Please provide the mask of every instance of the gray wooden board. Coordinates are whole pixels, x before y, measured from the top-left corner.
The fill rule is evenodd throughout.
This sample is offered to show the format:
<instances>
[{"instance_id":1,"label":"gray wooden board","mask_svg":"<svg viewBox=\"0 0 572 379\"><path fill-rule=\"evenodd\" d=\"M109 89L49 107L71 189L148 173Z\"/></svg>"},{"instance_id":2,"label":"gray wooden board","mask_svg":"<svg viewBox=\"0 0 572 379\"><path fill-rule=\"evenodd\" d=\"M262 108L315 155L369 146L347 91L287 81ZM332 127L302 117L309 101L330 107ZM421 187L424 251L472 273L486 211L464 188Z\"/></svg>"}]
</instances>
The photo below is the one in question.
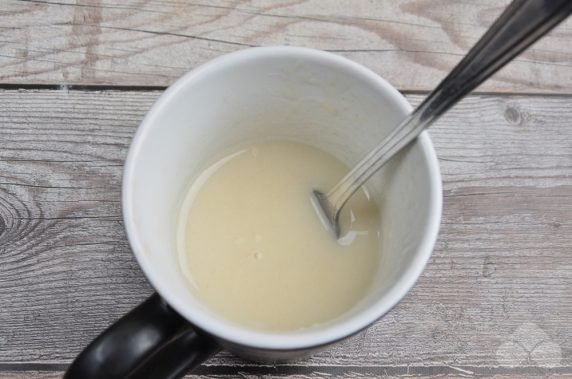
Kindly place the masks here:
<instances>
[{"instance_id":1,"label":"gray wooden board","mask_svg":"<svg viewBox=\"0 0 572 379\"><path fill-rule=\"evenodd\" d=\"M368 66L402 90L428 90L434 87L479 38L510 0L457 1L453 0L356 0L348 1L324 0L246 1L222 0L201 1L185 0L171 1L143 0L1 0L0 8L0 82L4 83L157 86L169 85L184 72L221 54L252 46L279 45L294 45L312 47L339 53ZM481 91L572 93L572 18L565 23L482 86Z\"/></svg>"},{"instance_id":2,"label":"gray wooden board","mask_svg":"<svg viewBox=\"0 0 572 379\"><path fill-rule=\"evenodd\" d=\"M572 116L572 98L560 96L547 97L495 95L480 95L467 98L437 123L430 131L440 159L444 183L444 212L439 241L424 274L410 294L384 318L354 338L306 360L277 366L259 366L222 352L199 369L198 374L219 377L297 375L301 378L328 376L468 376L493 375L542 376L550 373L572 378ZM0 378L56 377L85 345L105 327L153 292L131 255L122 224L119 200L122 166L133 131L161 91L132 91L0 90ZM423 97L413 94L408 98L415 104Z\"/></svg>"}]
</instances>

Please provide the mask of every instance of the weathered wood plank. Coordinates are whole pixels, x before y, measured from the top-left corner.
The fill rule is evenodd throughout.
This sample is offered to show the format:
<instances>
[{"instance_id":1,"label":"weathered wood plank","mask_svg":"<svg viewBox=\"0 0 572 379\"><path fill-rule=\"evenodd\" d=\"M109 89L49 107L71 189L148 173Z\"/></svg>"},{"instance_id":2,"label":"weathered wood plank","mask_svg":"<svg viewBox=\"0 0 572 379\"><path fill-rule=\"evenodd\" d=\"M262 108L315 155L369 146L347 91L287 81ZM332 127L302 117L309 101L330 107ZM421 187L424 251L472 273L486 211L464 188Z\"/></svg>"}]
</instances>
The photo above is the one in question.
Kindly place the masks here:
<instances>
[{"instance_id":1,"label":"weathered wood plank","mask_svg":"<svg viewBox=\"0 0 572 379\"><path fill-rule=\"evenodd\" d=\"M389 375L466 375L465 370L480 375L497 374L572 375L572 259L572 111L572 97L486 96L471 96L442 119L431 131L439 155L444 179L445 208L441 236L431 261L415 289L386 317L356 337L307 360L258 371L258 366L223 353L209 361L200 373L220 376L301 374L311 377L325 374L374 376L386 370ZM119 202L122 165L133 131L159 92L4 90L0 92L0 305L0 368L7 372L19 363L64 366L106 326L152 292L131 255L123 230ZM409 96L413 103L420 102L421 96Z\"/></svg>"},{"instance_id":2,"label":"weathered wood plank","mask_svg":"<svg viewBox=\"0 0 572 379\"><path fill-rule=\"evenodd\" d=\"M0 372L0 378L5 379L19 379L23 378L30 379L59 379L63 377L63 372L53 371L20 371L22 372L14 371L8 371L4 372Z\"/></svg>"},{"instance_id":3,"label":"weathered wood plank","mask_svg":"<svg viewBox=\"0 0 572 379\"><path fill-rule=\"evenodd\" d=\"M483 0L475 2L412 0L355 1L343 2L331 0L247 1L218 0L200 3L195 1L39 0L25 1L5 0L0 3L0 74L1 83L97 84L110 85L166 86L190 69L221 54L251 46L274 45L299 45L337 52L368 66L402 90L425 90L433 88L480 37L509 1L505 0ZM481 91L572 93L572 28L572 20L568 20L550 35L481 87Z\"/></svg>"}]
</instances>

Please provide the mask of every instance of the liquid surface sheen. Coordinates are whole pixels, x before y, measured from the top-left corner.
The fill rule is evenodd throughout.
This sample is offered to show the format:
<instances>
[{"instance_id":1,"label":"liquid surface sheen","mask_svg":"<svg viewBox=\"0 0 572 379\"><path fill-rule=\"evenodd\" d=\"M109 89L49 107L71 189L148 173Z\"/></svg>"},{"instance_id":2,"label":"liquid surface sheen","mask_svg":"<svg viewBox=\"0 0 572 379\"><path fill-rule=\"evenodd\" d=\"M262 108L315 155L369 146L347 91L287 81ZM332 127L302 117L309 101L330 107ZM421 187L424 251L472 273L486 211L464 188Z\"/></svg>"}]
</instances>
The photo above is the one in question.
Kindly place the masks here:
<instances>
[{"instance_id":1,"label":"liquid surface sheen","mask_svg":"<svg viewBox=\"0 0 572 379\"><path fill-rule=\"evenodd\" d=\"M275 141L255 144L229 153L212 162L196 178L190 188L181 210L178 234L179 256L182 269L196 297L216 313L228 320L256 330L278 332L300 330L333 320L352 308L366 293L378 268L380 229L379 212L374 202L368 199L367 191L359 191L344 208L342 215L342 239L338 242L324 228L311 204L310 195L312 189L328 190L348 171L347 167L330 154L304 144L284 141Z\"/></svg>"}]
</instances>

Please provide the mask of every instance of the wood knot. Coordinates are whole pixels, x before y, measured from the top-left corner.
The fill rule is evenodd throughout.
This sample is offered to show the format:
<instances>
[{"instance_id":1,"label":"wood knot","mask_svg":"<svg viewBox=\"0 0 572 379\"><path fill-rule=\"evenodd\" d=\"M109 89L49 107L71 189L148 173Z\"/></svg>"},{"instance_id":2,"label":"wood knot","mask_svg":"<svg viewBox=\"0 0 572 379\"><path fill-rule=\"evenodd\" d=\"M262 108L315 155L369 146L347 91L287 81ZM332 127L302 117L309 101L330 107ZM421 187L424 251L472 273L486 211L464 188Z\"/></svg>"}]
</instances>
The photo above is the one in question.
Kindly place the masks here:
<instances>
[{"instance_id":1,"label":"wood knot","mask_svg":"<svg viewBox=\"0 0 572 379\"><path fill-rule=\"evenodd\" d=\"M482 276L488 278L492 276L496 270L495 264L492 260L490 256L486 256L483 263L482 272Z\"/></svg>"},{"instance_id":2,"label":"wood knot","mask_svg":"<svg viewBox=\"0 0 572 379\"><path fill-rule=\"evenodd\" d=\"M7 227L6 223L3 217L0 214L0 237L6 231Z\"/></svg>"},{"instance_id":3,"label":"wood knot","mask_svg":"<svg viewBox=\"0 0 572 379\"><path fill-rule=\"evenodd\" d=\"M522 121L521 112L517 106L512 104L508 104L506 108L504 113L504 117L509 124L518 125L520 125Z\"/></svg>"}]
</instances>

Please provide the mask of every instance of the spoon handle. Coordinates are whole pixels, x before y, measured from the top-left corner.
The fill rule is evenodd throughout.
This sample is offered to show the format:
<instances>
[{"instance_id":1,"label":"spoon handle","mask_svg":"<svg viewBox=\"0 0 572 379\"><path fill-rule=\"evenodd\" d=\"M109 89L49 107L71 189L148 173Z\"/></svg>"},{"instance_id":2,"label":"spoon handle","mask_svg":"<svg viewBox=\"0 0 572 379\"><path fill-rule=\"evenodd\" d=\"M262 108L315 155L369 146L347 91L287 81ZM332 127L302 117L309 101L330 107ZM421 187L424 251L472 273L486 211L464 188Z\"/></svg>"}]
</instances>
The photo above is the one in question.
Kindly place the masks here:
<instances>
[{"instance_id":1,"label":"spoon handle","mask_svg":"<svg viewBox=\"0 0 572 379\"><path fill-rule=\"evenodd\" d=\"M427 98L396 128L376 147L370 152L343 178L326 194L330 208L336 215L352 194L364 184L367 180L399 151L411 142L426 128L458 101L558 24L572 12L572 0L514 0L464 58Z\"/></svg>"}]
</instances>

